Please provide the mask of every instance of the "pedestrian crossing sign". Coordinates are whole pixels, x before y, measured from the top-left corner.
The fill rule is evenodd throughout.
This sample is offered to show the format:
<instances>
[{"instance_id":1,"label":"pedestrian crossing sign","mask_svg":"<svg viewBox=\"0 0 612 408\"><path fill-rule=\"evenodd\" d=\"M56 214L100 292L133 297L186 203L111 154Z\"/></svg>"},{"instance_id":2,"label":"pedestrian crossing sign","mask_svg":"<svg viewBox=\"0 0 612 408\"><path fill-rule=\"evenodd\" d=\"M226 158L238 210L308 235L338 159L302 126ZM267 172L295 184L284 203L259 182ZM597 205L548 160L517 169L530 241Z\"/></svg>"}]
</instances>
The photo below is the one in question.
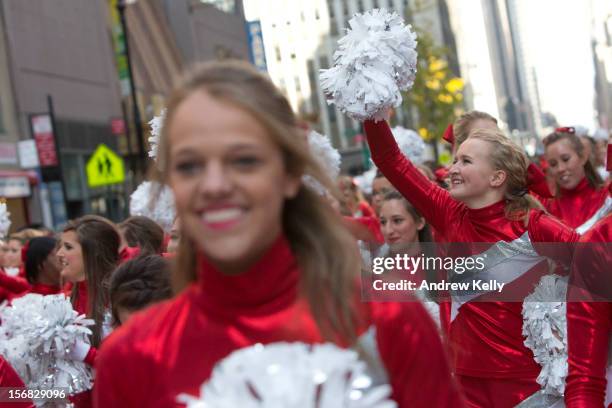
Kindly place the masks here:
<instances>
[{"instance_id":1,"label":"pedestrian crossing sign","mask_svg":"<svg viewBox=\"0 0 612 408\"><path fill-rule=\"evenodd\" d=\"M123 159L112 150L104 144L99 144L95 151L87 163L86 168L87 179L89 187L99 187L114 184L123 183L125 179L125 173Z\"/></svg>"}]
</instances>

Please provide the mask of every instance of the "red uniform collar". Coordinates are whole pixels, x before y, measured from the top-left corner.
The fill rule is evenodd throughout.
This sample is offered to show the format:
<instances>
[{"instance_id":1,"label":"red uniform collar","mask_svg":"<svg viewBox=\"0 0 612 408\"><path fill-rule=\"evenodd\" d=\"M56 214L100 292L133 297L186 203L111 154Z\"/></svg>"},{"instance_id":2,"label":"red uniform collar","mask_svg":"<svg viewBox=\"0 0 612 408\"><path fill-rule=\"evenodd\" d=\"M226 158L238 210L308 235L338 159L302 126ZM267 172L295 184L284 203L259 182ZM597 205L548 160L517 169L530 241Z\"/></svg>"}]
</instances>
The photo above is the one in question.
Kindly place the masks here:
<instances>
[{"instance_id":1,"label":"red uniform collar","mask_svg":"<svg viewBox=\"0 0 612 408\"><path fill-rule=\"evenodd\" d=\"M468 209L468 213L471 220L476 221L484 221L492 219L496 219L504 216L505 212L505 200L502 200L495 203L485 207L477 209Z\"/></svg>"},{"instance_id":2,"label":"red uniform collar","mask_svg":"<svg viewBox=\"0 0 612 408\"><path fill-rule=\"evenodd\" d=\"M594 190L586 178L585 176L573 189L569 189L559 188L560 195L565 197L566 196L574 196L583 194L590 190Z\"/></svg>"},{"instance_id":3,"label":"red uniform collar","mask_svg":"<svg viewBox=\"0 0 612 408\"><path fill-rule=\"evenodd\" d=\"M260 259L247 270L239 275L224 275L201 255L199 262L200 267L199 274L200 283L198 287L203 305L212 311L224 314L229 313L233 315L240 314L254 314L269 313L296 300L299 280L299 271L297 262L286 238L282 234Z\"/></svg>"}]
</instances>

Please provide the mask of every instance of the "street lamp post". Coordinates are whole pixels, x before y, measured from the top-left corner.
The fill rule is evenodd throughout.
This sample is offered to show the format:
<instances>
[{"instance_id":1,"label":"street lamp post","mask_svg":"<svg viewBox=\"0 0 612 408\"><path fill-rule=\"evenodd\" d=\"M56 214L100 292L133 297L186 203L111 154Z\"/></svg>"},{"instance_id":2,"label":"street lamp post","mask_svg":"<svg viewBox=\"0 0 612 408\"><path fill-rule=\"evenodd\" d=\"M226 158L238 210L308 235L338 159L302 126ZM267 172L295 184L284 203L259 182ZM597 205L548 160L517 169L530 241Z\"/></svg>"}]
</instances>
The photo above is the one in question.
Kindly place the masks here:
<instances>
[{"instance_id":1,"label":"street lamp post","mask_svg":"<svg viewBox=\"0 0 612 408\"><path fill-rule=\"evenodd\" d=\"M127 3L134 3L135 1L118 0L117 5L117 9L120 17L120 21L123 33L125 52L129 78L135 128L138 144L138 150L139 166L143 176L146 168L145 164L146 162L143 131L141 118L137 98L129 48L128 30L125 16L125 12Z\"/></svg>"}]
</instances>

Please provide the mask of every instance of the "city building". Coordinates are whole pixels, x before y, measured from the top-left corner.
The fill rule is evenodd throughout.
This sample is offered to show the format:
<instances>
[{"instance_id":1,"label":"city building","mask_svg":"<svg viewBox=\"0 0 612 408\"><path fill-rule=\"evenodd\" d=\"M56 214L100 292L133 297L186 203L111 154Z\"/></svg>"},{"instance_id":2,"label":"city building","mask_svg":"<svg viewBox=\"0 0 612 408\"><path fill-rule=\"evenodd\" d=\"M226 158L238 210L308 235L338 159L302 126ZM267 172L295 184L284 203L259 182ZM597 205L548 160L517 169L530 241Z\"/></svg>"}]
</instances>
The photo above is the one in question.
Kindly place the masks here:
<instances>
[{"instance_id":1,"label":"city building","mask_svg":"<svg viewBox=\"0 0 612 408\"><path fill-rule=\"evenodd\" d=\"M245 0L245 14L248 21L261 23L268 72L274 82L286 95L295 111L305 120L310 121L315 129L329 136L333 143L343 152L343 169L356 172L363 167L363 139L361 125L345 116L333 105L329 105L319 85L319 72L332 66L334 52L337 46L337 41L344 33L353 14L376 8L383 8L396 12L408 21L425 28L430 32L437 43L446 45L454 50L454 41L449 22L449 13L444 0L409 1L405 0L315 0L307 2L288 2L280 0ZM411 113L397 109L395 121L409 128L412 122ZM459 70L458 63L450 61L455 71Z\"/></svg>"},{"instance_id":2,"label":"city building","mask_svg":"<svg viewBox=\"0 0 612 408\"><path fill-rule=\"evenodd\" d=\"M99 189L88 189L84 169L88 158L98 144L104 143L113 149L117 149L117 140L111 133L111 119L122 116L117 80L106 22L106 2L100 0L83 2L38 0L34 1L1 1L0 6L6 44L6 58L1 65L8 71L11 87L13 95L16 125L13 130L21 141L33 139L32 115L49 112L49 99L53 104L55 115L55 142L59 148L64 187L58 182L61 177L53 177L53 182L44 182L42 177L28 208L28 222L42 222L48 226L57 226L70 217L88 213L99 213L118 218L125 193L122 185ZM53 157L52 169L57 167L57 157ZM39 176L46 172L37 169ZM50 129L48 118L45 128Z\"/></svg>"}]
</instances>

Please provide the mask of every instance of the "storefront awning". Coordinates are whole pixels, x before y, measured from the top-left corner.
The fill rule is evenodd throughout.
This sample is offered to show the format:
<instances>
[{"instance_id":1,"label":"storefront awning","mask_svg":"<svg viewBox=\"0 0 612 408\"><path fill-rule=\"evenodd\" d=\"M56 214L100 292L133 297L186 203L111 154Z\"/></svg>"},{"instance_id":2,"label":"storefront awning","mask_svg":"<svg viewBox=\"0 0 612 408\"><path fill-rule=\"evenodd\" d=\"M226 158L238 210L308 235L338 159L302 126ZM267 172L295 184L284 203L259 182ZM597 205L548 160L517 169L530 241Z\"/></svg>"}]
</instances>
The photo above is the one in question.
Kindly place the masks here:
<instances>
[{"instance_id":1,"label":"storefront awning","mask_svg":"<svg viewBox=\"0 0 612 408\"><path fill-rule=\"evenodd\" d=\"M0 178L24 177L26 177L31 185L37 185L39 181L38 175L35 171L29 170L0 170Z\"/></svg>"}]
</instances>

